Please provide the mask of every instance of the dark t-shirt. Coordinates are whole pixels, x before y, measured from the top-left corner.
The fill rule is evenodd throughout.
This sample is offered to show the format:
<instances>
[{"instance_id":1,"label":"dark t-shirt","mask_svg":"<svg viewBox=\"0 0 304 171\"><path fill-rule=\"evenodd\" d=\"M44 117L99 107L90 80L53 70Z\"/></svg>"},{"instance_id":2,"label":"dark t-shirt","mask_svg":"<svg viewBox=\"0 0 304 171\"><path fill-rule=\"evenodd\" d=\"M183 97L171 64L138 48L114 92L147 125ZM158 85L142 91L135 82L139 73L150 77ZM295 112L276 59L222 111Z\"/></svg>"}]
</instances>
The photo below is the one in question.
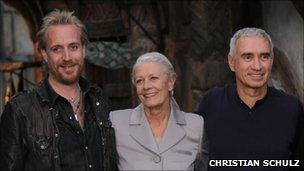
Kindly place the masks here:
<instances>
[{"instance_id":1,"label":"dark t-shirt","mask_svg":"<svg viewBox=\"0 0 304 171\"><path fill-rule=\"evenodd\" d=\"M206 93L195 112L203 116L205 121L206 133L209 140L210 160L219 159L236 159L240 160L245 159L252 159L261 160L260 166L263 166L263 159L287 159L298 158L302 152L303 144L302 140L303 138L303 106L296 98L272 87L268 87L267 93L265 97L257 102L251 109L239 98L235 84L222 87L215 87ZM265 167L264 170L281 170L275 166L275 168ZM243 167L239 170L252 170L248 167ZM222 168L213 168L209 170L219 170ZM235 166L228 169L236 170ZM280 169L284 170L288 168L285 167ZM263 170L261 167L256 170Z\"/></svg>"}]
</instances>

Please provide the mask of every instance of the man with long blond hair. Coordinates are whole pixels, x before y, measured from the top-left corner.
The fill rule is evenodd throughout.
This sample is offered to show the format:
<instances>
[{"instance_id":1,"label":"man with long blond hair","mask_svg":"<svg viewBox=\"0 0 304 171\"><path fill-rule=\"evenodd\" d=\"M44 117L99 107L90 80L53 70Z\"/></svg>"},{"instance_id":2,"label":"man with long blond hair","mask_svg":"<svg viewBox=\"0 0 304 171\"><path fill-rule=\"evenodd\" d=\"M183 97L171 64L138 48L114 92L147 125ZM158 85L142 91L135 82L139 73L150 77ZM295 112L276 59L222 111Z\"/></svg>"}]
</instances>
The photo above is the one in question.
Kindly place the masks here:
<instances>
[{"instance_id":1,"label":"man with long blond hair","mask_svg":"<svg viewBox=\"0 0 304 171\"><path fill-rule=\"evenodd\" d=\"M23 92L14 97L5 107L0 124L0 170L117 170L116 157L115 138L114 131L108 118L109 108L102 92L100 88L93 86L81 76L84 67L86 47L88 40L85 27L77 17L72 12L55 10L47 15L43 20L43 24L38 34L39 48L42 54L48 69L48 75L36 89Z\"/></svg>"}]
</instances>

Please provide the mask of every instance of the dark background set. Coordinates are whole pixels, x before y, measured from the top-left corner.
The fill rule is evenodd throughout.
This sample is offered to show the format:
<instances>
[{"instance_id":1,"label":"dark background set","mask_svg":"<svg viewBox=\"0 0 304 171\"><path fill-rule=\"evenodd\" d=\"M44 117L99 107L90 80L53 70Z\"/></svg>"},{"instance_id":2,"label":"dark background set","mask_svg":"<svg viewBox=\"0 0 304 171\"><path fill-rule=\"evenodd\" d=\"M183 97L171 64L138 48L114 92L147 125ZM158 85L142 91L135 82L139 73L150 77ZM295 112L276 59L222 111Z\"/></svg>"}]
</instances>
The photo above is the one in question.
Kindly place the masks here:
<instances>
[{"instance_id":1,"label":"dark background set","mask_svg":"<svg viewBox=\"0 0 304 171\"><path fill-rule=\"evenodd\" d=\"M0 17L0 108L2 113L4 103L4 97L12 88L17 92L23 89L32 89L45 75L45 69L41 65L42 56L36 49L37 43L36 34L40 27L43 16L55 8L73 10L87 27L90 43L87 48L87 64L84 75L90 81L102 87L109 98L113 109L122 109L134 107L138 103L136 95L130 79L130 70L137 57L145 52L158 51L165 54L170 60L174 66L178 75L174 96L183 110L192 112L201 97L210 87L234 82L234 77L227 64L227 56L229 49L229 40L235 31L244 27L259 27L266 30L272 38L275 46L275 57L272 75L269 84L281 89L296 96L303 102L304 98L304 81L303 32L304 1L296 0L233 0L219 1L203 0L112 0L1 0ZM27 45L31 50L21 51Z\"/></svg>"}]
</instances>

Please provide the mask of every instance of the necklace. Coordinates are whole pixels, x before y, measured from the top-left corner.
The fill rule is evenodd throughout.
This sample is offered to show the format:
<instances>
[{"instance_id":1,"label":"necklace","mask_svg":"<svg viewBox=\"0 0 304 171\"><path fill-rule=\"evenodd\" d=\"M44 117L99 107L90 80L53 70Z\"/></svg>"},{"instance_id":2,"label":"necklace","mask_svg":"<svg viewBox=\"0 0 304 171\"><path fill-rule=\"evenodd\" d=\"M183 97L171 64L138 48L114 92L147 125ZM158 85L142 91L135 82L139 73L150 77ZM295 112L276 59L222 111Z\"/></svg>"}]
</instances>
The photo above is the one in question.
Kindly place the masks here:
<instances>
[{"instance_id":1,"label":"necklace","mask_svg":"<svg viewBox=\"0 0 304 171\"><path fill-rule=\"evenodd\" d=\"M81 109L81 103L82 99L81 97L77 105L75 106L73 106L73 108L76 120L78 121L78 116L77 116L79 113L80 107Z\"/></svg>"},{"instance_id":2,"label":"necklace","mask_svg":"<svg viewBox=\"0 0 304 171\"><path fill-rule=\"evenodd\" d=\"M77 93L76 97L67 99L70 103L72 106L74 112L76 115L79 110L81 102L81 89L78 83L77 89Z\"/></svg>"},{"instance_id":3,"label":"necklace","mask_svg":"<svg viewBox=\"0 0 304 171\"><path fill-rule=\"evenodd\" d=\"M71 104L76 106L80 101L80 98L81 90L79 86L79 85L78 83L77 90L76 95L77 93L76 97L72 98L69 98L67 99Z\"/></svg>"}]
</instances>

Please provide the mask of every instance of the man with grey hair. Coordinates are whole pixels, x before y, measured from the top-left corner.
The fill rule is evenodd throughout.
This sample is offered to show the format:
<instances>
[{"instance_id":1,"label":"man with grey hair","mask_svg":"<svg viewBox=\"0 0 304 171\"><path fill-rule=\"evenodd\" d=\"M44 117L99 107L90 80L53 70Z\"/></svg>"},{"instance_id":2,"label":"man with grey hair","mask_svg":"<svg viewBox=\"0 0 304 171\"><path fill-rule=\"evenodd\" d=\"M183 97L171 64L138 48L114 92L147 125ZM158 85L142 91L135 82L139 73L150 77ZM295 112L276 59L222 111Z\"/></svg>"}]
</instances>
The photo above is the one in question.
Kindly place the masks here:
<instances>
[{"instance_id":1,"label":"man with grey hair","mask_svg":"<svg viewBox=\"0 0 304 171\"><path fill-rule=\"evenodd\" d=\"M303 150L303 106L298 99L281 91L267 85L274 59L273 46L270 36L264 30L256 28L245 28L236 32L231 39L230 44L230 51L228 55L228 63L231 70L235 73L236 83L222 87L216 87L208 91L195 111L204 117L207 135L209 139L209 145L210 159L209 166L210 170L270 170L288 170L290 166L297 165L293 168L300 169L301 163L297 163ZM268 159L275 160L276 164L269 163ZM259 164L251 163L247 161L258 161ZM286 163L289 158L292 163ZM243 164L240 160L246 160ZM285 163L281 163L284 158ZM234 160L234 162L228 161Z\"/></svg>"},{"instance_id":2,"label":"man with grey hair","mask_svg":"<svg viewBox=\"0 0 304 171\"><path fill-rule=\"evenodd\" d=\"M55 10L50 13L43 19L43 23L40 30L37 35L40 49L49 72L47 76L39 86L33 90L20 93L7 103L1 118L0 127L0 170L64 170L68 171L73 170L117 170L117 165L116 161L117 157L114 130L109 119L109 108L101 89L92 85L85 79L81 75L84 67L86 47L88 40L85 27L77 17L72 12Z\"/></svg>"}]
</instances>

